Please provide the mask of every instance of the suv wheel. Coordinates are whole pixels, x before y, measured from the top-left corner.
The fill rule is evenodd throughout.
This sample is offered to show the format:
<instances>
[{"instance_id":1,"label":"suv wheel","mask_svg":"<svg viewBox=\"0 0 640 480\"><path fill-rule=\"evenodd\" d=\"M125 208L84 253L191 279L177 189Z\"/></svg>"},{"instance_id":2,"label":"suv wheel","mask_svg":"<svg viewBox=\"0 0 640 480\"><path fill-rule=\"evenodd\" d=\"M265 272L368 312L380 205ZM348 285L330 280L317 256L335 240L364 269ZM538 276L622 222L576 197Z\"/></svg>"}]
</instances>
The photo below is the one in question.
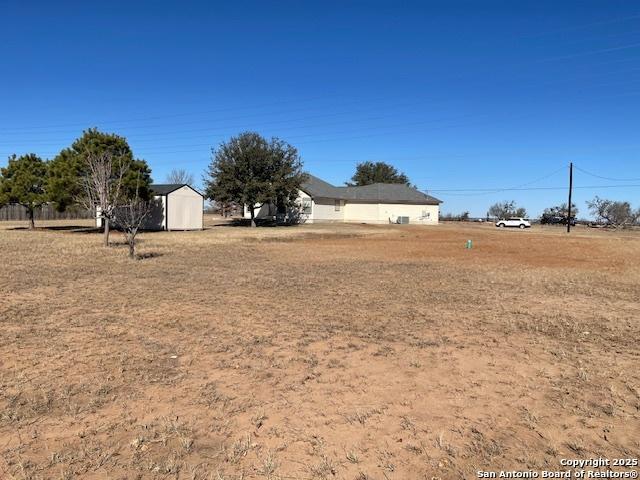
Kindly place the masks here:
<instances>
[{"instance_id":1,"label":"suv wheel","mask_svg":"<svg viewBox=\"0 0 640 480\"><path fill-rule=\"evenodd\" d=\"M525 225L524 224L520 224L519 227L520 229L524 229L525 227Z\"/></svg>"},{"instance_id":2,"label":"suv wheel","mask_svg":"<svg viewBox=\"0 0 640 480\"><path fill-rule=\"evenodd\" d=\"M504 228L505 226L505 224L503 223L499 223L498 226L500 228Z\"/></svg>"}]
</instances>

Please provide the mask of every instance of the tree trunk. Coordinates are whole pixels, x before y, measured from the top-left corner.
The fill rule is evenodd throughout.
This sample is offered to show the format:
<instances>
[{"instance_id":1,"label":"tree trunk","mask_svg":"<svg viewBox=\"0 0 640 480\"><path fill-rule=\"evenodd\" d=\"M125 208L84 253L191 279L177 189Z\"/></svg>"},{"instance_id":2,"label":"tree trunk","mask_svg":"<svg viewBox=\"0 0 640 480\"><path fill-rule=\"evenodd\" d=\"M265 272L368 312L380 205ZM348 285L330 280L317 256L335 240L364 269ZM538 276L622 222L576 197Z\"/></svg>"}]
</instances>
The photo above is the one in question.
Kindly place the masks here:
<instances>
[{"instance_id":1,"label":"tree trunk","mask_svg":"<svg viewBox=\"0 0 640 480\"><path fill-rule=\"evenodd\" d=\"M130 239L128 240L129 250L129 258L134 259L135 257L135 239Z\"/></svg>"},{"instance_id":2,"label":"tree trunk","mask_svg":"<svg viewBox=\"0 0 640 480\"><path fill-rule=\"evenodd\" d=\"M255 210L254 212L255 207L253 206L250 207L251 226L252 227L256 227L255 218Z\"/></svg>"},{"instance_id":3,"label":"tree trunk","mask_svg":"<svg viewBox=\"0 0 640 480\"><path fill-rule=\"evenodd\" d=\"M110 227L109 218L107 217L103 217L104 231L103 239L104 245L108 247L109 245L109 235Z\"/></svg>"},{"instance_id":4,"label":"tree trunk","mask_svg":"<svg viewBox=\"0 0 640 480\"><path fill-rule=\"evenodd\" d=\"M29 207L27 207L29 219L29 230L33 230L35 228L34 217L34 209Z\"/></svg>"}]
</instances>

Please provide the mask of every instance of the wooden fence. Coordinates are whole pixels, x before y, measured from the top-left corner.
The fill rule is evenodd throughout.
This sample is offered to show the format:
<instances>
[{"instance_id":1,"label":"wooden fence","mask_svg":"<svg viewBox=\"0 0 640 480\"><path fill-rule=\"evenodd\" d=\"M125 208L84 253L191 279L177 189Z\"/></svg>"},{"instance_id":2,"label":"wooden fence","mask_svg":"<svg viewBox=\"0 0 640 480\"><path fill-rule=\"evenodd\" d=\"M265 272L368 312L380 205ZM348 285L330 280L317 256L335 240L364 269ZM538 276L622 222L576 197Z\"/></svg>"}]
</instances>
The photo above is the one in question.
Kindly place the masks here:
<instances>
[{"instance_id":1,"label":"wooden fence","mask_svg":"<svg viewBox=\"0 0 640 480\"><path fill-rule=\"evenodd\" d=\"M64 212L58 212L53 205L46 204L36 208L34 214L35 220L62 220L89 219L96 218L93 212L77 206L68 207ZM18 204L11 204L0 207L0 221L28 221L27 209L23 206Z\"/></svg>"}]
</instances>

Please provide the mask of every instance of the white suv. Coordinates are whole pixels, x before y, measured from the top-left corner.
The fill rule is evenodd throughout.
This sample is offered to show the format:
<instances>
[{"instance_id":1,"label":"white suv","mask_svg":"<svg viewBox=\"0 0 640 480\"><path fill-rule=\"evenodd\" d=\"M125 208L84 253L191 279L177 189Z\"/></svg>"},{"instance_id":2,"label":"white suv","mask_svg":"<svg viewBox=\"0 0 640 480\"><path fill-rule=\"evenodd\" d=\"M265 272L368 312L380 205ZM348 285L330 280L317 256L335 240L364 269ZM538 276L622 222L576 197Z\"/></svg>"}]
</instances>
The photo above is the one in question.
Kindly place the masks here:
<instances>
[{"instance_id":1,"label":"white suv","mask_svg":"<svg viewBox=\"0 0 640 480\"><path fill-rule=\"evenodd\" d=\"M495 225L500 228L509 227L517 227L521 229L529 228L532 226L528 220L522 218L510 217L512 218L498 220Z\"/></svg>"}]
</instances>

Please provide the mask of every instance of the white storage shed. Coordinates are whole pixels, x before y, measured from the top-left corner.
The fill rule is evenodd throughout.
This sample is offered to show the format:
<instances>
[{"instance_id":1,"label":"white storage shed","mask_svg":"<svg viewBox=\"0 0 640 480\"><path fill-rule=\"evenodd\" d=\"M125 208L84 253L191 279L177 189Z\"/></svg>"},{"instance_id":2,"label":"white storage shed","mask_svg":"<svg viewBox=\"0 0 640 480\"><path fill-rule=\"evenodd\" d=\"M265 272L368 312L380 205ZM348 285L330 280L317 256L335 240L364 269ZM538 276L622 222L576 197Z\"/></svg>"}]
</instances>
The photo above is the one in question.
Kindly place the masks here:
<instances>
[{"instance_id":1,"label":"white storage shed","mask_svg":"<svg viewBox=\"0 0 640 480\"><path fill-rule=\"evenodd\" d=\"M155 200L155 206L145 224L145 229L164 230L203 230L204 199L203 195L187 184L151 184L151 190Z\"/></svg>"}]
</instances>

